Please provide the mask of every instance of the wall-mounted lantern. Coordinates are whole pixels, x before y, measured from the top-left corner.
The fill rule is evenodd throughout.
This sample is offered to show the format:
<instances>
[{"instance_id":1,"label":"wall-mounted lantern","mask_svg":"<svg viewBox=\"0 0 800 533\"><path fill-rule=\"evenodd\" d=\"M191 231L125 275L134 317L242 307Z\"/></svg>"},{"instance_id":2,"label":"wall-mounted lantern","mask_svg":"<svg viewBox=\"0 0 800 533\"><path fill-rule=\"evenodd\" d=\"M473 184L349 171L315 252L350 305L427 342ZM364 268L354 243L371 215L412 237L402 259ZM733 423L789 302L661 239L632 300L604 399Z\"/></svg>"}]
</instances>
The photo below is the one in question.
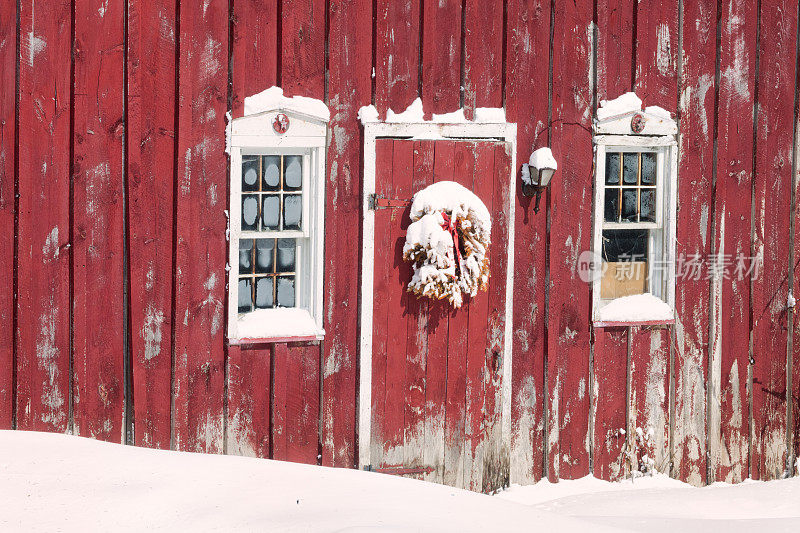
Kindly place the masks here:
<instances>
[{"instance_id":1,"label":"wall-mounted lantern","mask_svg":"<svg viewBox=\"0 0 800 533\"><path fill-rule=\"evenodd\" d=\"M557 167L557 163L552 154L551 149L545 147L534 151L530 157L529 164L522 164L522 192L524 196L531 197L535 195L536 199L534 208L534 212L538 214L540 198L542 191L548 187L552 177Z\"/></svg>"}]
</instances>

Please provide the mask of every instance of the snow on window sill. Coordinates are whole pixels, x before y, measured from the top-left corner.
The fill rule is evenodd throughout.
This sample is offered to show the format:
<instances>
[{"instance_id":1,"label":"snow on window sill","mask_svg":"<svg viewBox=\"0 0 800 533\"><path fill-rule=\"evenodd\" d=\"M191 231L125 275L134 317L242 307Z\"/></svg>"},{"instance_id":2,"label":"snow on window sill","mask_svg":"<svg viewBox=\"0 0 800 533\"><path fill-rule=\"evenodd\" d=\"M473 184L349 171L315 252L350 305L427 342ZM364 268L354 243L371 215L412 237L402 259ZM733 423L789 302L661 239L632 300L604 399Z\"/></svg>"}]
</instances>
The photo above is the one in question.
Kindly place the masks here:
<instances>
[{"instance_id":1,"label":"snow on window sill","mask_svg":"<svg viewBox=\"0 0 800 533\"><path fill-rule=\"evenodd\" d=\"M612 300L599 309L593 322L594 327L650 326L675 324L675 313L673 308L661 299L648 293L636 295L626 296Z\"/></svg>"},{"instance_id":2,"label":"snow on window sill","mask_svg":"<svg viewBox=\"0 0 800 533\"><path fill-rule=\"evenodd\" d=\"M325 334L324 330L318 327L316 322L310 313L305 309L291 308L281 308L277 309L263 309L240 315L237 321L235 333L229 340L229 344L234 345L293 342L310 342L322 340Z\"/></svg>"}]
</instances>

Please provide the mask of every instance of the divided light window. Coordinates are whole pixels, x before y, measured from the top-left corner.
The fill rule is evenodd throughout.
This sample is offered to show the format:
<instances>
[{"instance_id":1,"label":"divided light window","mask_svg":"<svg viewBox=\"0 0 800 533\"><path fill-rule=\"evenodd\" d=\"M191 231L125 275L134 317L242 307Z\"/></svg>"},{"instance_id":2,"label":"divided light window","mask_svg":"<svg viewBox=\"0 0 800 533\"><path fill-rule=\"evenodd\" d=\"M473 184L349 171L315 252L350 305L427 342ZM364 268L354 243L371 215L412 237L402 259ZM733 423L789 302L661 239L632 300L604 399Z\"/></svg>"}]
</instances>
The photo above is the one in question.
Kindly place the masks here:
<instances>
[{"instance_id":1,"label":"divided light window","mask_svg":"<svg viewBox=\"0 0 800 533\"><path fill-rule=\"evenodd\" d=\"M609 300L624 296L649 292L661 298L662 292L661 282L663 278L658 271L663 265L660 243L662 239L662 218L658 208L660 200L659 177L659 154L651 151L630 151L609 149L605 154L604 201L601 254L604 265L601 286L601 299Z\"/></svg>"},{"instance_id":2,"label":"divided light window","mask_svg":"<svg viewBox=\"0 0 800 533\"><path fill-rule=\"evenodd\" d=\"M241 232L239 249L238 313L246 313L258 309L267 309L296 306L298 278L302 275L298 255L303 249L304 171L303 154L279 154L275 155L243 155L241 167Z\"/></svg>"}]
</instances>

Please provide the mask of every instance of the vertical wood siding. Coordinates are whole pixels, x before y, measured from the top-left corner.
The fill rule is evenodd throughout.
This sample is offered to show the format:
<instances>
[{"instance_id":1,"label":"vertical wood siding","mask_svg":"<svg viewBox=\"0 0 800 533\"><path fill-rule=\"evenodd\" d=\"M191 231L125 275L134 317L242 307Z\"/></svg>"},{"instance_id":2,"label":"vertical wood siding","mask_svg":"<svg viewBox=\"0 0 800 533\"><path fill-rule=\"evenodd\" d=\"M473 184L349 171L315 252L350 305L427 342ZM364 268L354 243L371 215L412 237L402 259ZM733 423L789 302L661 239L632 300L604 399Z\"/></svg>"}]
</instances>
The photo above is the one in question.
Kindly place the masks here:
<instances>
[{"instance_id":1,"label":"vertical wood siding","mask_svg":"<svg viewBox=\"0 0 800 533\"><path fill-rule=\"evenodd\" d=\"M132 405L131 429L136 445L168 449L171 444L171 406L173 358L173 327L174 203L177 157L175 138L176 121L177 15L175 2L168 0L149 1L130 0L127 7L127 104L126 193L128 216L128 236L129 336L132 383L125 401Z\"/></svg>"},{"instance_id":2,"label":"vertical wood siding","mask_svg":"<svg viewBox=\"0 0 800 533\"><path fill-rule=\"evenodd\" d=\"M533 199L521 195L521 182L517 182L515 193L515 255L514 259L515 289L512 336L512 403L511 482L522 484L541 479L544 467L545 357L546 342L544 320L546 309L546 275L547 267L546 246L547 232L545 210L535 214ZM506 64L506 79L505 96L507 120L517 124L517 162L526 162L532 150L549 145L549 102L550 64L549 50L551 18L549 1L528 2L523 0L512 0L507 3Z\"/></svg>"},{"instance_id":3,"label":"vertical wood siding","mask_svg":"<svg viewBox=\"0 0 800 533\"><path fill-rule=\"evenodd\" d=\"M78 434L115 442L123 442L124 384L124 331L124 190L124 1L105 2L94 1L75 3L73 160L72 271L73 339L72 343L74 431Z\"/></svg>"},{"instance_id":4,"label":"vertical wood siding","mask_svg":"<svg viewBox=\"0 0 800 533\"><path fill-rule=\"evenodd\" d=\"M575 2L439 0L211 0L207 2L120 0L33 4L0 0L0 428L42 429L154 447L249 455L345 467L357 465L358 380L360 215L363 147L357 109L373 102L383 117L421 97L427 114L501 106L518 128L517 162L523 163L537 147L551 146L560 166L537 214L518 190L492 190L493 197L515 194L515 220L495 219L500 226L514 224L515 244L512 339L513 365L511 380L511 451L473 444L475 433L502 431L499 417L500 383L477 372L488 355L475 349L480 338L501 339L504 294L489 292L471 303L471 313L453 314L444 304L406 299L414 317L392 325L392 338L404 339L407 353L425 353L425 360L409 359L395 369L373 365L373 427L405 450L397 462L416 467L443 465L423 478L484 488L498 484L489 465L508 460L513 483L594 475L611 479L652 468L694 483L781 477L797 455L800 328L788 308L789 290L798 293L797 5L790 1L583 0ZM324 99L331 109L325 204L324 342L230 347L225 343L228 163L224 150L225 113L242 116L244 98L276 84L291 94ZM591 121L599 102L632 89L648 104L664 107L680 120L677 255L757 256L764 265L753 274L678 279L676 294L677 324L669 329L592 329L591 287L576 276L577 256L591 246L594 190ZM408 174L382 193L407 197L433 179L468 180L510 155L496 148L493 161L448 142L416 141L395 152L392 142L378 142L378 164L404 164ZM465 411L441 409L418 394L419 389L453 407L467 396ZM390 320L390 302L375 298L375 320ZM378 247L375 261L395 261L395 251ZM390 340L375 338L374 354L395 348ZM495 244L491 262L507 260Z\"/></svg>"},{"instance_id":5,"label":"vertical wood siding","mask_svg":"<svg viewBox=\"0 0 800 533\"><path fill-rule=\"evenodd\" d=\"M0 324L4 324L0 329L0 429L11 429L13 424L15 395L14 390L15 361L14 354L15 281L16 203L16 106L18 95L16 67L18 61L17 38L17 6L14 0L1 0L0 5L0 85L3 89L0 95Z\"/></svg>"},{"instance_id":6,"label":"vertical wood siding","mask_svg":"<svg viewBox=\"0 0 800 533\"><path fill-rule=\"evenodd\" d=\"M753 109L755 93L755 74L757 18L756 3L742 0L721 3L721 20L718 64L719 74L717 125L717 164L714 204L714 252L734 257L751 255L751 206L753 135ZM720 412L719 441L712 444L711 451L715 461L715 475L710 481L738 482L746 478L749 472L750 415L749 410L749 337L743 331L749 331L751 324L749 279L732 276L713 285L712 313L714 318L713 347L719 360Z\"/></svg>"},{"instance_id":7,"label":"vertical wood siding","mask_svg":"<svg viewBox=\"0 0 800 533\"><path fill-rule=\"evenodd\" d=\"M753 246L763 258L762 274L752 281L753 340L752 411L753 420L750 475L755 479L769 479L781 476L787 467L789 456L786 439L787 423L787 302L789 293L788 278L791 239L786 227L791 215L794 148L796 113L787 110L787 104L795 101L796 88L783 80L796 80L797 56L796 47L798 6L796 2L781 1L777 2L762 2L759 16L758 103L755 144Z\"/></svg>"},{"instance_id":8,"label":"vertical wood siding","mask_svg":"<svg viewBox=\"0 0 800 533\"><path fill-rule=\"evenodd\" d=\"M70 226L71 80L71 54L72 18L69 4L28 4L20 5L18 178L19 182L18 243L17 316L16 345L17 385L16 422L19 429L62 432L68 429L71 411L70 294L71 272Z\"/></svg>"}]
</instances>

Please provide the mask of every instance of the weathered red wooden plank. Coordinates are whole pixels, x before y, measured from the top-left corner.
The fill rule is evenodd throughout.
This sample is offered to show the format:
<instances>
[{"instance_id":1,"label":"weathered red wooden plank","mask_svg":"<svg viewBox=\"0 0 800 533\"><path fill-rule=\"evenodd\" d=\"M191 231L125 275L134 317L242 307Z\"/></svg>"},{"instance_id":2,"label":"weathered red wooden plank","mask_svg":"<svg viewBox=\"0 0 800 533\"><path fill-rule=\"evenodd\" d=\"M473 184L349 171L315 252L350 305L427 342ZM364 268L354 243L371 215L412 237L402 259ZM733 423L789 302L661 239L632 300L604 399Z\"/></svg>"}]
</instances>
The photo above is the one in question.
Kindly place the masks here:
<instances>
[{"instance_id":1,"label":"weathered red wooden plank","mask_svg":"<svg viewBox=\"0 0 800 533\"><path fill-rule=\"evenodd\" d=\"M511 161L510 144L504 143L494 143L492 218L492 238L495 245L490 248L491 275L488 288L489 302L485 359L488 370L485 374L484 427L485 427L483 457L482 492L491 492L509 484L509 454L508 443L503 440L503 392L505 345L507 341L505 333L507 314L506 296L508 263L509 259L508 248L510 229L510 188L509 177Z\"/></svg>"},{"instance_id":2,"label":"weathered red wooden plank","mask_svg":"<svg viewBox=\"0 0 800 533\"><path fill-rule=\"evenodd\" d=\"M389 341L386 326L389 320L390 312L387 299L382 296L373 298L372 378L371 415L371 458L373 467L386 467L378 460L383 458L383 440L385 432L385 401L388 343ZM375 185L376 195L391 197L394 143L392 139L378 139L376 143L376 181ZM374 295L387 295L390 287L389 269L385 266L392 261L393 253L389 246L376 245L374 249ZM375 210L375 236L389 235L391 230L391 209Z\"/></svg>"},{"instance_id":3,"label":"weathered red wooden plank","mask_svg":"<svg viewBox=\"0 0 800 533\"><path fill-rule=\"evenodd\" d=\"M514 298L513 321L512 420L511 483L530 484L541 478L543 469L544 343L546 208L534 215L532 199L521 195L521 181L518 181L515 197L515 226L514 293L526 296ZM550 2L533 3L520 0L510 0L507 4L507 64L514 66L506 70L506 119L517 124L517 163L527 162L533 149L547 145L548 100L544 92L549 85Z\"/></svg>"},{"instance_id":4,"label":"weathered red wooden plank","mask_svg":"<svg viewBox=\"0 0 800 533\"><path fill-rule=\"evenodd\" d=\"M796 80L795 52L797 33L797 2L783 1L761 3L758 96L758 108L753 200L755 208L753 252L763 258L763 270L752 281L753 344L752 423L752 441L750 476L755 479L771 479L782 476L787 466L786 421L787 308L790 236L786 226L791 215L790 202L792 181L793 113L787 112L787 102L794 101L794 87L787 80Z\"/></svg>"},{"instance_id":5,"label":"weathered red wooden plank","mask_svg":"<svg viewBox=\"0 0 800 533\"><path fill-rule=\"evenodd\" d=\"M680 157L677 182L680 205L677 215L677 237L676 252L678 258L709 257L713 200L712 178L713 152L707 149L708 138L713 137L716 15L716 2L704 1L685 6L683 26L683 64L682 79ZM706 389L709 330L709 291L708 270L699 275L678 273L676 284L676 309L677 313L675 363L675 392L674 475L697 486L706 480L707 436ZM653 92L667 90L670 75L636 81L652 83L648 105L658 105L664 94ZM665 23L662 30L648 34L651 49L664 50L668 39L676 35L671 25ZM673 85L669 90L676 93L678 85ZM639 15L644 16L640 4Z\"/></svg>"},{"instance_id":6,"label":"weathered red wooden plank","mask_svg":"<svg viewBox=\"0 0 800 533\"><path fill-rule=\"evenodd\" d=\"M627 371L630 328L596 328L594 334L594 372L595 408L593 454L593 474L596 478L615 481L626 478L630 472L630 464L627 454Z\"/></svg>"},{"instance_id":7,"label":"weathered red wooden plank","mask_svg":"<svg viewBox=\"0 0 800 533\"><path fill-rule=\"evenodd\" d=\"M324 95L325 67L325 20L326 16L324 0L282 0L281 22L282 52L280 79L286 96L298 95L322 99Z\"/></svg>"},{"instance_id":8,"label":"weathered red wooden plank","mask_svg":"<svg viewBox=\"0 0 800 533\"><path fill-rule=\"evenodd\" d=\"M239 118L243 112L244 98L260 92L276 84L278 73L278 4L279 0L240 0L233 3L231 66L232 82L232 118Z\"/></svg>"},{"instance_id":9,"label":"weathered red wooden plank","mask_svg":"<svg viewBox=\"0 0 800 533\"><path fill-rule=\"evenodd\" d=\"M13 354L14 332L13 328L14 302L14 277L15 205L15 109L17 96L16 73L17 50L16 45L17 26L16 22L17 10L17 3L10 0L1 0L0 5L0 84L4 89L0 97L0 323L5 324L0 330L0 429L11 429L14 409L13 404Z\"/></svg>"},{"instance_id":10,"label":"weathered red wooden plank","mask_svg":"<svg viewBox=\"0 0 800 533\"><path fill-rule=\"evenodd\" d=\"M461 80L460 63L462 54L461 33L462 2L458 0L423 0L422 35L423 42L422 51L422 100L427 119L433 113L445 113L453 111L460 107L461 96L460 92Z\"/></svg>"},{"instance_id":11,"label":"weathered red wooden plank","mask_svg":"<svg viewBox=\"0 0 800 533\"><path fill-rule=\"evenodd\" d=\"M463 487L465 482L464 462L465 452L466 393L468 338L470 323L470 299L466 297L461 309L450 308L448 314L448 331L446 395L445 414L445 468L444 483L452 486ZM475 161L475 144L467 142L456 142L455 146L453 166L453 181L472 190ZM484 340L481 344L486 345Z\"/></svg>"},{"instance_id":12,"label":"weathered red wooden plank","mask_svg":"<svg viewBox=\"0 0 800 533\"><path fill-rule=\"evenodd\" d=\"M388 262L379 267L388 270L388 279L386 293L376 293L376 297L385 299L388 310L386 328L387 336L383 439L383 458L388 466L398 466L403 464L404 422L406 382L406 342L397 342L407 336L407 310L409 294L406 290L407 284L411 277L410 266L403 258L403 248L405 241L405 231L409 224L409 208L389 209L389 231L382 234L376 233L378 237L376 247L388 247ZM395 141L393 145L391 198L409 198L414 194L411 187L414 158L412 141Z\"/></svg>"},{"instance_id":13,"label":"weathered red wooden plank","mask_svg":"<svg viewBox=\"0 0 800 533\"><path fill-rule=\"evenodd\" d=\"M503 20L504 2L487 2L483 0L466 0L464 4L465 31L464 40L464 108L468 119L473 119L475 107L502 107L503 103L502 87L504 62L503 53Z\"/></svg>"},{"instance_id":14,"label":"weathered red wooden plank","mask_svg":"<svg viewBox=\"0 0 800 533\"><path fill-rule=\"evenodd\" d=\"M636 37L634 33L634 24L638 0L598 0L596 4L597 18L597 100L612 99L633 89L633 71L635 60Z\"/></svg>"},{"instance_id":15,"label":"weathered red wooden plank","mask_svg":"<svg viewBox=\"0 0 800 533\"><path fill-rule=\"evenodd\" d=\"M381 117L385 117L386 109L392 109L398 113L407 108L418 95L419 80L421 0L378 0L376 4L375 91L375 103Z\"/></svg>"},{"instance_id":16,"label":"weathered red wooden plank","mask_svg":"<svg viewBox=\"0 0 800 533\"><path fill-rule=\"evenodd\" d=\"M442 482L444 478L445 456L445 415L447 364L449 325L448 316L450 305L448 301L432 300L428 302L428 355L426 363L425 443L424 465L435 470L425 474L424 480ZM433 181L436 182L453 179L455 141L437 141L434 145Z\"/></svg>"},{"instance_id":17,"label":"weathered red wooden plank","mask_svg":"<svg viewBox=\"0 0 800 533\"><path fill-rule=\"evenodd\" d=\"M69 381L69 277L70 255L69 201L70 77L71 17L69 4L34 4L20 5L19 95L19 169L18 256L17 353L17 428L32 430L66 431L68 425Z\"/></svg>"},{"instance_id":18,"label":"weathered red wooden plank","mask_svg":"<svg viewBox=\"0 0 800 533\"><path fill-rule=\"evenodd\" d=\"M678 10L679 0L642 0L637 2L636 13L635 69L633 82L634 90L646 105L656 105L673 112L677 107L678 55L679 43ZM684 15L684 31L689 28L685 24L688 19ZM691 2L692 6L685 6L688 8L696 6L697 2Z\"/></svg>"},{"instance_id":19,"label":"weathered red wooden plank","mask_svg":"<svg viewBox=\"0 0 800 533\"><path fill-rule=\"evenodd\" d=\"M464 469L464 487L476 491L483 490L483 473L485 440L483 415L485 401L484 390L487 371L486 342L488 335L490 302L488 291L479 291L475 297L469 299L469 327L467 335L466 386L466 403ZM478 197L482 199L491 213L495 212L498 207L493 204L494 186L494 147L492 142L479 142L475 145L475 160L472 178L472 189ZM492 236L493 246L504 246Z\"/></svg>"},{"instance_id":20,"label":"weathered red wooden plank","mask_svg":"<svg viewBox=\"0 0 800 533\"><path fill-rule=\"evenodd\" d=\"M288 345L276 344L276 352L285 350L287 354L284 360L288 366L288 386L286 406L287 460L309 464L319 464L319 403L320 395L319 377L320 347L316 344Z\"/></svg>"},{"instance_id":21,"label":"weathered red wooden plank","mask_svg":"<svg viewBox=\"0 0 800 533\"><path fill-rule=\"evenodd\" d=\"M629 397L628 438L629 436L631 469L643 473L669 473L669 356L671 333L669 328L649 329L645 327L634 327L630 329L631 341L631 377Z\"/></svg>"},{"instance_id":22,"label":"weathered red wooden plank","mask_svg":"<svg viewBox=\"0 0 800 533\"><path fill-rule=\"evenodd\" d=\"M425 434L426 370L428 351L428 299L409 296L407 304L406 378L405 401L405 417L404 453L403 464L410 468L422 468L426 466L424 462ZM414 161L412 187L415 192L421 190L433 182L434 149L434 141L414 141Z\"/></svg>"},{"instance_id":23,"label":"weathered red wooden plank","mask_svg":"<svg viewBox=\"0 0 800 533\"><path fill-rule=\"evenodd\" d=\"M74 433L115 442L123 441L124 380L123 375L124 332L123 273L123 148L124 126L123 114L124 56L124 2L116 0L106 2L92 0L75 4L74 76L73 243L73 319Z\"/></svg>"},{"instance_id":24,"label":"weathered red wooden plank","mask_svg":"<svg viewBox=\"0 0 800 533\"><path fill-rule=\"evenodd\" d=\"M243 346L228 346L228 393L227 454L266 458L270 458L270 374L270 348Z\"/></svg>"},{"instance_id":25,"label":"weathered red wooden plank","mask_svg":"<svg viewBox=\"0 0 800 533\"><path fill-rule=\"evenodd\" d=\"M271 458L277 460L288 460L288 437L290 421L287 416L287 402L289 391L293 384L289 382L289 365L288 361L289 351L285 344L271 344L270 349L272 357L271 417L272 422L271 445Z\"/></svg>"},{"instance_id":26,"label":"weathered red wooden plank","mask_svg":"<svg viewBox=\"0 0 800 533\"><path fill-rule=\"evenodd\" d=\"M715 481L737 482L747 478L749 470L749 440L750 428L748 384L750 316L750 278L745 271L735 270L740 258L750 257L751 203L753 137L753 112L755 85L756 4L745 0L722 3L720 13L719 90L717 114L717 171L715 193L715 230L714 253L731 258L729 276L712 286L713 302L712 308L716 318L713 332L715 337L712 349L720 352L721 426L718 452L712 448L716 469Z\"/></svg>"},{"instance_id":27,"label":"weathered red wooden plank","mask_svg":"<svg viewBox=\"0 0 800 533\"><path fill-rule=\"evenodd\" d=\"M353 466L356 461L355 435L359 324L358 319L358 300L359 272L352 260L360 255L359 225L353 222L359 220L361 183L360 158L362 146L361 130L357 120L358 109L371 101L372 46L369 38L352 39L352 27L366 28L372 24L372 3L368 0L351 1L334 0L329 3L328 102L331 114L326 191L325 300L325 324L326 336L323 346L323 440L322 463L331 466Z\"/></svg>"},{"instance_id":28,"label":"weathered red wooden plank","mask_svg":"<svg viewBox=\"0 0 800 533\"><path fill-rule=\"evenodd\" d=\"M166 449L170 446L171 350L171 313L173 254L173 189L175 161L175 115L176 25L175 2L160 0L153 2L133 0L128 3L128 48L127 61L128 89L127 116L128 138L127 157L130 311L130 335L133 381L133 406L135 425L135 444Z\"/></svg>"},{"instance_id":29,"label":"weathered red wooden plank","mask_svg":"<svg viewBox=\"0 0 800 533\"><path fill-rule=\"evenodd\" d=\"M182 4L180 9L179 114L176 246L175 345L173 436L175 449L221 453L224 447L223 425L224 365L226 231L227 227L225 193L228 183L225 150L225 113L227 106L227 88L228 12L225 0L210 0L202 4Z\"/></svg>"},{"instance_id":30,"label":"weathered red wooden plank","mask_svg":"<svg viewBox=\"0 0 800 533\"><path fill-rule=\"evenodd\" d=\"M228 452L269 458L270 376L270 364L272 352L269 346L257 345L241 349L228 346ZM278 0L245 0L233 2L231 65L232 114L235 119L242 115L244 99L277 84L278 70Z\"/></svg>"},{"instance_id":31,"label":"weathered red wooden plank","mask_svg":"<svg viewBox=\"0 0 800 533\"><path fill-rule=\"evenodd\" d=\"M550 185L550 218L555 221L550 230L550 249L549 254L550 276L547 363L548 394L547 449L548 478L552 479L581 477L589 473L589 396L588 392L591 301L589 284L580 283L575 274L579 252L590 248L592 220L592 146L590 133L593 95L591 62L592 58L590 26L593 8L591 2L581 1L573 3L557 3L554 15L553 68L554 75L552 100L553 117L560 119L552 126L551 143L559 168Z\"/></svg>"}]
</instances>

